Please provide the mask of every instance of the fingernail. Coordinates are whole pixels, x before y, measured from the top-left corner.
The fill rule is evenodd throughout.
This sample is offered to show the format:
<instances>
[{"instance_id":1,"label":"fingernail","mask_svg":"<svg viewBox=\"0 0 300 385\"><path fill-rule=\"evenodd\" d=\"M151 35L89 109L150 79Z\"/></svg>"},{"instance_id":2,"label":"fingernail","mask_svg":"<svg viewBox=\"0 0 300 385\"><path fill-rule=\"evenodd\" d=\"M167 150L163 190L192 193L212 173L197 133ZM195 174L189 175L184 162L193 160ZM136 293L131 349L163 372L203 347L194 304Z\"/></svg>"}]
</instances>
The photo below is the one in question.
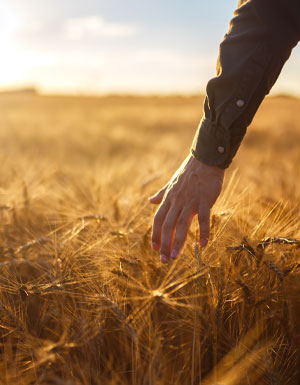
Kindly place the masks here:
<instances>
[{"instance_id":1,"label":"fingernail","mask_svg":"<svg viewBox=\"0 0 300 385\"><path fill-rule=\"evenodd\" d=\"M204 247L207 245L208 241L207 239L200 239L200 244L203 248Z\"/></svg>"},{"instance_id":2,"label":"fingernail","mask_svg":"<svg viewBox=\"0 0 300 385\"><path fill-rule=\"evenodd\" d=\"M152 243L152 247L154 250L158 250L159 248L157 243L153 242Z\"/></svg>"},{"instance_id":3,"label":"fingernail","mask_svg":"<svg viewBox=\"0 0 300 385\"><path fill-rule=\"evenodd\" d=\"M178 255L178 251L174 249L173 249L171 253L171 258L173 259L177 259Z\"/></svg>"},{"instance_id":4,"label":"fingernail","mask_svg":"<svg viewBox=\"0 0 300 385\"><path fill-rule=\"evenodd\" d=\"M160 258L162 263L168 263L169 261L168 257L164 255L161 255Z\"/></svg>"}]
</instances>

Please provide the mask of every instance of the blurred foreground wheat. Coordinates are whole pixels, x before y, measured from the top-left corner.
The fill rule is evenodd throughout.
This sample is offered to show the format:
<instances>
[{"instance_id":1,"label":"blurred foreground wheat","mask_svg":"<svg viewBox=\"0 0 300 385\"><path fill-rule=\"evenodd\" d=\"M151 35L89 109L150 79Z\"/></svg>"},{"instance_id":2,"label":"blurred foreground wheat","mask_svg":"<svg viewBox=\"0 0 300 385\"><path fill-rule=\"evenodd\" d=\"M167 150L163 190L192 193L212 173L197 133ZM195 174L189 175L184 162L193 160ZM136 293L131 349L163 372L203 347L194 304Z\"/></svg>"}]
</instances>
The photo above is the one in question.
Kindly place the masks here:
<instances>
[{"instance_id":1,"label":"blurred foreground wheat","mask_svg":"<svg viewBox=\"0 0 300 385\"><path fill-rule=\"evenodd\" d=\"M277 98L267 100L250 129L238 156L228 173L224 192L214 208L212 219L212 239L204 251L197 246L197 225L193 224L180 259L167 266L160 265L159 256L150 249L151 220L155 209L147 204L147 196L165 183L186 155L201 114L201 97L121 97L89 98L4 95L0 97L1 172L0 207L0 384L59 384L63 385L88 384L177 385L300 384L300 177L300 100Z\"/></svg>"}]
</instances>

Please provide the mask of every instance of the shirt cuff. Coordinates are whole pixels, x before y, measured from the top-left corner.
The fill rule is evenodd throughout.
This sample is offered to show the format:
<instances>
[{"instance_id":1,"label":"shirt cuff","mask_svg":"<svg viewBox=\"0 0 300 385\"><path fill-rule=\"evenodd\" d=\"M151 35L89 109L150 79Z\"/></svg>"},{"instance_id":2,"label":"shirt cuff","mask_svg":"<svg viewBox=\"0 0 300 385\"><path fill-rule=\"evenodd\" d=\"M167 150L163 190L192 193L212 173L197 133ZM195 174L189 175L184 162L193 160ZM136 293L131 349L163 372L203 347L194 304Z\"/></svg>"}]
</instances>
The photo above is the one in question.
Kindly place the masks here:
<instances>
[{"instance_id":1,"label":"shirt cuff","mask_svg":"<svg viewBox=\"0 0 300 385\"><path fill-rule=\"evenodd\" d=\"M212 166L216 166L223 169L227 168L230 164L232 159L231 155L230 146L230 134L229 130L225 128L220 125L218 126L207 117L203 116L196 133L191 150L192 155L197 159L205 164Z\"/></svg>"}]
</instances>

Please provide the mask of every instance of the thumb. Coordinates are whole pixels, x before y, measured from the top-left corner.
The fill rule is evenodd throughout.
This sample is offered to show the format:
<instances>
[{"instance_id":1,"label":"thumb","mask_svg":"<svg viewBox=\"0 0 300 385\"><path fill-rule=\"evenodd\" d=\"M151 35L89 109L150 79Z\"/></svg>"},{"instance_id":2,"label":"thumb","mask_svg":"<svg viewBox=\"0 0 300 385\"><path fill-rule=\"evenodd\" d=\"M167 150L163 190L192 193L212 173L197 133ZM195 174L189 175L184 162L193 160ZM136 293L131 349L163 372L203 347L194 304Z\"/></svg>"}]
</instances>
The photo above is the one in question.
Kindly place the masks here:
<instances>
[{"instance_id":1,"label":"thumb","mask_svg":"<svg viewBox=\"0 0 300 385\"><path fill-rule=\"evenodd\" d=\"M203 202L199 207L198 214L198 218L200 230L200 244L203 248L207 245L210 233L210 209L209 205L205 202Z\"/></svg>"},{"instance_id":2,"label":"thumb","mask_svg":"<svg viewBox=\"0 0 300 385\"><path fill-rule=\"evenodd\" d=\"M167 188L167 186L166 186L163 188L158 192L154 195L150 197L149 196L149 201L153 204L160 204L163 198Z\"/></svg>"}]
</instances>

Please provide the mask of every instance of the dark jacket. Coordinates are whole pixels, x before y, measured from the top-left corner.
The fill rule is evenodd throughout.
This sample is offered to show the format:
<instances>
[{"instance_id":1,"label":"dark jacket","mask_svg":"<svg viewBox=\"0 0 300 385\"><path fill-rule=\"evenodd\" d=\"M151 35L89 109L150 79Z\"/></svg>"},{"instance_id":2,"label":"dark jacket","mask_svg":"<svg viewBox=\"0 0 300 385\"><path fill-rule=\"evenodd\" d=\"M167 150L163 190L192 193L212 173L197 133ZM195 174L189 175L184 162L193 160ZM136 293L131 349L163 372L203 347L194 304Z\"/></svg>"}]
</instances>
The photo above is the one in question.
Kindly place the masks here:
<instances>
[{"instance_id":1,"label":"dark jacket","mask_svg":"<svg viewBox=\"0 0 300 385\"><path fill-rule=\"evenodd\" d=\"M239 7L235 12L229 30L220 46L220 50L217 65L217 76L209 81L207 85L207 93L204 105L204 114L198 128L191 150L194 157L206 164L224 168L228 167L237 151L249 125L264 98L268 94L278 77L284 64L287 60L300 39L300 0L250 0L239 2Z\"/></svg>"}]
</instances>

